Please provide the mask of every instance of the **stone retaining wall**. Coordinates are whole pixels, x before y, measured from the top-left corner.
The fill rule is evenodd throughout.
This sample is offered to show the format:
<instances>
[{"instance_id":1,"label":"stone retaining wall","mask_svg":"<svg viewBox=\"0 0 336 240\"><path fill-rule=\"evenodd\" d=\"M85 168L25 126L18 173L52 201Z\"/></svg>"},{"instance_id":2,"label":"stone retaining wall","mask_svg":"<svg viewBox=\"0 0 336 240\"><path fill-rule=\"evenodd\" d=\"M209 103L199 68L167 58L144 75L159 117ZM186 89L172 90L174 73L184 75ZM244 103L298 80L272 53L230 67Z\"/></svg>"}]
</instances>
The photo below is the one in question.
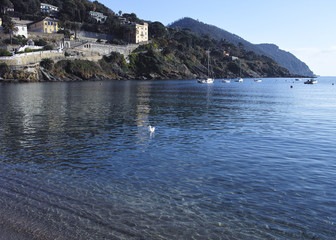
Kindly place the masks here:
<instances>
[{"instance_id":1,"label":"stone retaining wall","mask_svg":"<svg viewBox=\"0 0 336 240\"><path fill-rule=\"evenodd\" d=\"M96 53L97 54L104 55L108 55L112 52L118 52L126 57L134 50L139 46L138 44L118 45L104 44L94 43L88 42L90 43L86 43L75 48L76 49L86 52Z\"/></svg>"},{"instance_id":2,"label":"stone retaining wall","mask_svg":"<svg viewBox=\"0 0 336 240\"><path fill-rule=\"evenodd\" d=\"M49 41L53 41L61 42L63 40L64 36L64 34L60 34L52 33L54 34L48 33L32 32L28 32L28 38L31 39L35 40L40 39L44 39Z\"/></svg>"},{"instance_id":3,"label":"stone retaining wall","mask_svg":"<svg viewBox=\"0 0 336 240\"><path fill-rule=\"evenodd\" d=\"M16 54L16 55L9 57L0 57L0 63L5 63L10 66L21 66L38 63L42 61L41 60L45 58L49 58L55 61L56 62L60 60L65 59L63 51L53 50L48 51L34 52L28 53Z\"/></svg>"}]
</instances>

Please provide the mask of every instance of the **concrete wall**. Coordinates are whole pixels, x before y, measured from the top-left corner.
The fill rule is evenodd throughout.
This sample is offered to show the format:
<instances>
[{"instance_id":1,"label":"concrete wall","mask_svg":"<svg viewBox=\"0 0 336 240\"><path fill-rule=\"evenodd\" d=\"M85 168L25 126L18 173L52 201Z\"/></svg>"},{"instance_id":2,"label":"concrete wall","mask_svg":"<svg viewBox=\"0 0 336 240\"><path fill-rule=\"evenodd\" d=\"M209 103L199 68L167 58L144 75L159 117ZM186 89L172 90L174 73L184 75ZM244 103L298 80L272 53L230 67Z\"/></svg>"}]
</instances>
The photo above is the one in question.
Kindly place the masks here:
<instances>
[{"instance_id":1,"label":"concrete wall","mask_svg":"<svg viewBox=\"0 0 336 240\"><path fill-rule=\"evenodd\" d=\"M63 51L51 50L50 51L46 51L27 53L17 54L13 56L9 57L0 57L0 63L5 63L10 66L14 66L23 65L33 64L41 62L41 60L45 58L49 58L55 61L55 62L60 60L65 59Z\"/></svg>"},{"instance_id":2,"label":"concrete wall","mask_svg":"<svg viewBox=\"0 0 336 240\"><path fill-rule=\"evenodd\" d=\"M115 38L111 35L107 34L103 34L91 32L84 31L80 31L77 33L77 37L80 38L89 38L105 40L112 40Z\"/></svg>"},{"instance_id":3,"label":"concrete wall","mask_svg":"<svg viewBox=\"0 0 336 240\"><path fill-rule=\"evenodd\" d=\"M64 34L46 33L30 32L28 32L28 38L35 40L40 39L44 39L52 41L53 40L60 42L63 40L64 36Z\"/></svg>"},{"instance_id":4,"label":"concrete wall","mask_svg":"<svg viewBox=\"0 0 336 240\"><path fill-rule=\"evenodd\" d=\"M103 55L108 55L112 52L118 52L126 57L134 50L140 45L138 44L118 45L105 44L93 43L86 43L84 44L74 48L85 52L88 52Z\"/></svg>"}]
</instances>

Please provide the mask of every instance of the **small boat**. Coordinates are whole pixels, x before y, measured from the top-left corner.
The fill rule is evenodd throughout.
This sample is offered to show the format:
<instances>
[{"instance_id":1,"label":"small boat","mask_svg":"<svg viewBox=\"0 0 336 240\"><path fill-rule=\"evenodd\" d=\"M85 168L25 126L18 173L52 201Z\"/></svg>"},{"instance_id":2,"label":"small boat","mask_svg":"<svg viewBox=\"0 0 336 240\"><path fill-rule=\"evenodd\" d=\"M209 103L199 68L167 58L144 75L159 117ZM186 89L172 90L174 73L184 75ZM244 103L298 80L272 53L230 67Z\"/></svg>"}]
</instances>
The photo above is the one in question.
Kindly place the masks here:
<instances>
[{"instance_id":1,"label":"small boat","mask_svg":"<svg viewBox=\"0 0 336 240\"><path fill-rule=\"evenodd\" d=\"M232 81L229 79L223 79L222 82L225 83L230 83Z\"/></svg>"},{"instance_id":2,"label":"small boat","mask_svg":"<svg viewBox=\"0 0 336 240\"><path fill-rule=\"evenodd\" d=\"M208 78L204 79L198 79L197 81L198 83L209 84L214 83L214 79L212 78Z\"/></svg>"},{"instance_id":3,"label":"small boat","mask_svg":"<svg viewBox=\"0 0 336 240\"><path fill-rule=\"evenodd\" d=\"M262 79L254 79L254 82L262 82Z\"/></svg>"},{"instance_id":4,"label":"small boat","mask_svg":"<svg viewBox=\"0 0 336 240\"><path fill-rule=\"evenodd\" d=\"M316 84L318 81L312 78L313 79L310 79L304 82L304 84Z\"/></svg>"},{"instance_id":5,"label":"small boat","mask_svg":"<svg viewBox=\"0 0 336 240\"><path fill-rule=\"evenodd\" d=\"M302 79L300 78L298 78L294 80L298 81L302 81Z\"/></svg>"},{"instance_id":6,"label":"small boat","mask_svg":"<svg viewBox=\"0 0 336 240\"><path fill-rule=\"evenodd\" d=\"M236 79L235 82L243 82L243 78L241 78L241 62L239 59L239 78Z\"/></svg>"},{"instance_id":7,"label":"small boat","mask_svg":"<svg viewBox=\"0 0 336 240\"><path fill-rule=\"evenodd\" d=\"M214 83L214 78L209 77L210 75L210 51L207 51L208 59L208 77L204 79L198 79L197 82L199 83L206 84L210 84Z\"/></svg>"}]
</instances>

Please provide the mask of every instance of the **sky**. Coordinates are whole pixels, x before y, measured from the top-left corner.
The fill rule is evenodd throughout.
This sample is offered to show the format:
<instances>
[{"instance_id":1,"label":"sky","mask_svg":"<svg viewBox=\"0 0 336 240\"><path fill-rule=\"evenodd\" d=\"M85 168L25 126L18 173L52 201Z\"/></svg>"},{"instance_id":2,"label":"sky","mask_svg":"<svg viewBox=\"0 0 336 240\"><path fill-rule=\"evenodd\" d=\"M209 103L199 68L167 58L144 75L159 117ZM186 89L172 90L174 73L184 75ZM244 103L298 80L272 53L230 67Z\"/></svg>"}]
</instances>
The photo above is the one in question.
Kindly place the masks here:
<instances>
[{"instance_id":1,"label":"sky","mask_svg":"<svg viewBox=\"0 0 336 240\"><path fill-rule=\"evenodd\" d=\"M336 76L336 0L210 0L206 1L194 0L168 0L164 1L146 0L97 0L115 12L134 13L141 19L151 21L158 21L166 25L184 17L190 17L205 23L213 25L235 34L252 43L272 43L278 45L281 49L291 52L298 58L307 64L315 74L323 76Z\"/></svg>"}]
</instances>

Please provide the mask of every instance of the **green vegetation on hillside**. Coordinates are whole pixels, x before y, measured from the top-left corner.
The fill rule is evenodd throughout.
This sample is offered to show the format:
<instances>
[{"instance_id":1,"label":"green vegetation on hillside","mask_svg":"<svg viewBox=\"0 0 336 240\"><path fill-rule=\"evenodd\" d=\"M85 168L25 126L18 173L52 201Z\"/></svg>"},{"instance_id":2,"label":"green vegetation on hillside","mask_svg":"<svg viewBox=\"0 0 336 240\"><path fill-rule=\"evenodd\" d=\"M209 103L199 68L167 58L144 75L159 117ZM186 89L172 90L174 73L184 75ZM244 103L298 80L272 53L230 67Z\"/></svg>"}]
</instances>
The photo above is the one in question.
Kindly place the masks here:
<instances>
[{"instance_id":1,"label":"green vegetation on hillside","mask_svg":"<svg viewBox=\"0 0 336 240\"><path fill-rule=\"evenodd\" d=\"M62 78L74 78L91 79L99 77L117 79L129 78L140 79L179 79L203 77L207 76L207 51L210 51L211 61L211 76L218 78L228 78L237 77L241 69L242 77L270 77L291 76L287 69L280 66L270 58L258 54L245 48L242 43L235 45L224 39L216 39L209 35L196 33L189 28L166 28L161 22L149 22L149 37L151 41L147 44L141 46L128 56L127 62L123 55L116 53L112 53L98 62L92 62L84 60L62 61L52 64L45 59L41 65L48 69L56 76ZM58 17L61 21L61 26L65 28L62 32L69 37L70 30L76 32L80 30L84 30L110 34L116 37L111 43L125 44L125 36L129 36L135 29L126 24L121 24L121 17L132 22L143 23L134 13L129 14L120 12L117 14L97 1L81 0L43 0L42 2L54 5L59 7ZM38 19L44 16L40 11L40 0L0 0L1 3L15 8L15 14L23 19ZM104 24L97 24L89 15L89 11L101 12L108 17ZM47 49L51 49L50 42L39 40L34 44L43 45ZM23 43L23 39L13 38L13 41Z\"/></svg>"},{"instance_id":2,"label":"green vegetation on hillside","mask_svg":"<svg viewBox=\"0 0 336 240\"><path fill-rule=\"evenodd\" d=\"M241 47L243 46L245 50L254 52L256 54L260 55L264 55L276 61L279 65L283 66L293 73L305 76L312 76L314 75L307 65L298 59L290 53L280 49L276 45L270 44L253 44L238 36L229 32L212 25L206 24L202 22L187 17L179 20L169 25L172 28L176 28L183 29L188 28L194 32L201 35L206 34L217 40L225 39L228 42Z\"/></svg>"},{"instance_id":3,"label":"green vegetation on hillside","mask_svg":"<svg viewBox=\"0 0 336 240\"><path fill-rule=\"evenodd\" d=\"M291 74L284 68L279 66L271 59L267 57L258 55L250 51L246 51L243 47L238 47L223 40L219 41L213 39L206 35L200 36L187 29L182 30L168 29L163 35L163 37L159 37L147 44L139 46L128 58L127 64L124 56L118 53L112 53L96 63L85 61L63 61L56 63L52 72L58 77L69 78L75 76L85 79L91 79L97 77L103 77L117 79L129 78L136 79L189 79L207 76L207 55L206 51L210 50L212 76L218 78L237 77L240 71L239 64L241 60L241 68L242 76L247 77L255 77L260 76L264 77L287 76ZM240 59L234 61L231 56L226 56L229 53Z\"/></svg>"}]
</instances>

